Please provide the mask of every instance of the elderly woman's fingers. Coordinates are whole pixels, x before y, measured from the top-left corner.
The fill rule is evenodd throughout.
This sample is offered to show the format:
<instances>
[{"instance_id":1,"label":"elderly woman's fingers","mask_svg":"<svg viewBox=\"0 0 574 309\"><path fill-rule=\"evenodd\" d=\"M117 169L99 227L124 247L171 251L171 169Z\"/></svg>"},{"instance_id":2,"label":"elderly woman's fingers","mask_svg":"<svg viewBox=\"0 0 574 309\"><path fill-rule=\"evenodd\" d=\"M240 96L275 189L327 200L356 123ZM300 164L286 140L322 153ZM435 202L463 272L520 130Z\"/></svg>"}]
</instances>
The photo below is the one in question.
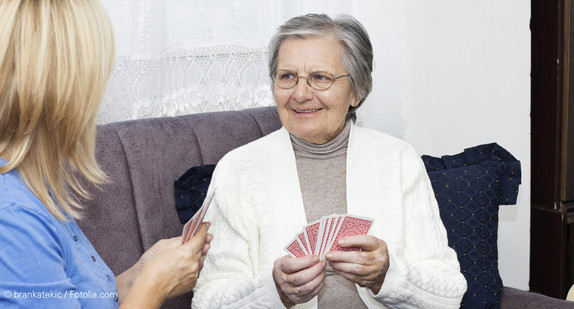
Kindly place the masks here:
<instances>
[{"instance_id":1,"label":"elderly woman's fingers","mask_svg":"<svg viewBox=\"0 0 574 309\"><path fill-rule=\"evenodd\" d=\"M298 289L299 294L304 295L311 295L311 297L315 296L321 289L324 284L326 276L326 271L324 271L324 267L318 268L320 270L317 274L311 281L304 284L298 286L299 290ZM319 264L322 264L326 266L326 262L322 262Z\"/></svg>"},{"instance_id":2,"label":"elderly woman's fingers","mask_svg":"<svg viewBox=\"0 0 574 309\"><path fill-rule=\"evenodd\" d=\"M282 300L287 307L294 304L306 302L316 295L324 283L326 272L325 273L326 262L319 260L317 256L307 256L298 258L294 258L289 256L285 256L276 260L273 269L273 277L277 288Z\"/></svg>"},{"instance_id":3,"label":"elderly woman's fingers","mask_svg":"<svg viewBox=\"0 0 574 309\"><path fill-rule=\"evenodd\" d=\"M341 240L340 246L345 247L356 247L361 248L361 251L336 251L327 253L325 257L329 264L337 273L351 281L357 283L359 286L371 288L374 293L378 293L383 282L390 263L388 253L387 246L384 241L369 235L361 235L359 236L351 236Z\"/></svg>"},{"instance_id":4,"label":"elderly woman's fingers","mask_svg":"<svg viewBox=\"0 0 574 309\"><path fill-rule=\"evenodd\" d=\"M308 268L320 262L317 256L305 256L298 258L294 258L289 256L285 256L275 261L277 262L282 273L289 274L296 273L300 271Z\"/></svg>"},{"instance_id":5,"label":"elderly woman's fingers","mask_svg":"<svg viewBox=\"0 0 574 309\"><path fill-rule=\"evenodd\" d=\"M338 245L344 248L359 248L363 251L374 251L378 249L382 245L381 242L384 243L385 248L387 244L383 241L373 236L369 235L354 235L352 236L348 236L343 238L339 240Z\"/></svg>"}]
</instances>

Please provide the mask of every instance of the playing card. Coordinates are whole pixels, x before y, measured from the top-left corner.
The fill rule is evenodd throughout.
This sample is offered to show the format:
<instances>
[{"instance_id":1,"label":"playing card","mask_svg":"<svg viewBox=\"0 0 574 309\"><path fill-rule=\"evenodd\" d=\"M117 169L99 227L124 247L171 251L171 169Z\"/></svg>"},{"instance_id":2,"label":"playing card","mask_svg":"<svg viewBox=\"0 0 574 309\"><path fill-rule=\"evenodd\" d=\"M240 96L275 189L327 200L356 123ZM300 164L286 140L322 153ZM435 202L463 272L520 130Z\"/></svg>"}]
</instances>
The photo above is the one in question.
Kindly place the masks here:
<instances>
[{"instance_id":1,"label":"playing card","mask_svg":"<svg viewBox=\"0 0 574 309\"><path fill-rule=\"evenodd\" d=\"M329 227L327 231L328 235L324 244L323 247L322 257L324 258L324 255L329 251L331 242L334 237L334 232L337 226L337 224L339 220L339 215L332 215L330 219L330 223Z\"/></svg>"},{"instance_id":2,"label":"playing card","mask_svg":"<svg viewBox=\"0 0 574 309\"><path fill-rule=\"evenodd\" d=\"M343 238L348 236L355 235L364 235L368 233L372 225L373 221L372 219L364 218L350 215L346 215L343 219L340 226L338 231L333 241L330 251L353 251L360 250L357 248L343 248L338 245L338 241Z\"/></svg>"},{"instance_id":3,"label":"playing card","mask_svg":"<svg viewBox=\"0 0 574 309\"><path fill-rule=\"evenodd\" d=\"M182 234L182 244L186 243L198 230L213 199L215 192L215 187L210 192L208 189L208 194L204 200L202 206L196 213L184 226Z\"/></svg>"},{"instance_id":4,"label":"playing card","mask_svg":"<svg viewBox=\"0 0 574 309\"><path fill-rule=\"evenodd\" d=\"M191 229L192 225L192 222L193 218L189 220L184 226L182 235L182 244L185 243L183 240L187 238L186 237L189 233Z\"/></svg>"},{"instance_id":5,"label":"playing card","mask_svg":"<svg viewBox=\"0 0 574 309\"><path fill-rule=\"evenodd\" d=\"M319 219L319 223L320 223L316 240L314 246L315 246L314 253L315 251L315 255L319 255L320 247L322 243L322 237L323 235L325 222L324 217L323 217Z\"/></svg>"},{"instance_id":6,"label":"playing card","mask_svg":"<svg viewBox=\"0 0 574 309\"><path fill-rule=\"evenodd\" d=\"M301 233L297 234L297 239L305 253L305 255L307 255L312 254L309 252L311 252L306 242L305 235L304 237L304 232L299 232Z\"/></svg>"},{"instance_id":7,"label":"playing card","mask_svg":"<svg viewBox=\"0 0 574 309\"><path fill-rule=\"evenodd\" d=\"M342 215L336 215L335 222L330 235L328 239L328 241L326 245L325 252L326 253L330 251L334 240L337 234L343 220L344 216Z\"/></svg>"},{"instance_id":8,"label":"playing card","mask_svg":"<svg viewBox=\"0 0 574 309\"><path fill-rule=\"evenodd\" d=\"M322 260L324 257L326 245L327 243L333 227L334 225L335 219L331 216L326 216L324 220L325 224L324 223L324 228L321 239L321 243L319 252L319 256Z\"/></svg>"},{"instance_id":9,"label":"playing card","mask_svg":"<svg viewBox=\"0 0 574 309\"><path fill-rule=\"evenodd\" d=\"M285 247L285 250L295 257L301 257L306 255L300 243L297 238L293 240Z\"/></svg>"},{"instance_id":10,"label":"playing card","mask_svg":"<svg viewBox=\"0 0 574 309\"><path fill-rule=\"evenodd\" d=\"M190 238L191 237L196 233L200 226L210 206L215 194L215 187L213 190L209 192L205 199L199 212L199 215L196 221L194 226L192 227L191 234Z\"/></svg>"},{"instance_id":11,"label":"playing card","mask_svg":"<svg viewBox=\"0 0 574 309\"><path fill-rule=\"evenodd\" d=\"M183 244L188 240L188 236L192 227L195 223L197 213L184 225L182 235L182 244ZM198 213L200 211L199 209Z\"/></svg>"},{"instance_id":12,"label":"playing card","mask_svg":"<svg viewBox=\"0 0 574 309\"><path fill-rule=\"evenodd\" d=\"M315 248L315 254L319 256L320 258L321 245L322 247L323 241L323 237L325 229L326 222L326 218L325 217L321 217L323 218L320 218L320 225L319 230L316 241Z\"/></svg>"},{"instance_id":13,"label":"playing card","mask_svg":"<svg viewBox=\"0 0 574 309\"><path fill-rule=\"evenodd\" d=\"M319 229L321 224L319 220L317 220L308 225L304 228L304 234L311 250L311 254L315 254L315 247L317 242L317 238L319 233Z\"/></svg>"}]
</instances>

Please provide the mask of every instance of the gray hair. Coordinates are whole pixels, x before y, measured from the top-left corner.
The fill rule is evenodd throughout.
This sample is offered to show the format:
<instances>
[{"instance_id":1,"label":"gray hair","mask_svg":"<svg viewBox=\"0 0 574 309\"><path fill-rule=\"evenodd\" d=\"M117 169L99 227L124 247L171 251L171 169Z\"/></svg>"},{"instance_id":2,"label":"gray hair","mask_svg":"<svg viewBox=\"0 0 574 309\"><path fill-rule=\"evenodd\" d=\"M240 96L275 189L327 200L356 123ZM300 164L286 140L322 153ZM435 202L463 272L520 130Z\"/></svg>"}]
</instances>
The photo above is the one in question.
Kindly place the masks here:
<instances>
[{"instance_id":1,"label":"gray hair","mask_svg":"<svg viewBox=\"0 0 574 309\"><path fill-rule=\"evenodd\" d=\"M269 73L276 72L277 68L279 50L282 43L289 38L305 38L313 36L322 36L333 35L341 44L344 48L344 52L342 58L342 63L344 67L350 75L350 82L356 98L362 98L358 105L349 109L349 113L354 119L356 109L361 106L365 99L372 89L373 51L371 43L368 34L362 25L354 18L348 15L339 15L334 20L324 14L309 14L292 18L278 28L277 33L272 37L269 48Z\"/></svg>"}]
</instances>

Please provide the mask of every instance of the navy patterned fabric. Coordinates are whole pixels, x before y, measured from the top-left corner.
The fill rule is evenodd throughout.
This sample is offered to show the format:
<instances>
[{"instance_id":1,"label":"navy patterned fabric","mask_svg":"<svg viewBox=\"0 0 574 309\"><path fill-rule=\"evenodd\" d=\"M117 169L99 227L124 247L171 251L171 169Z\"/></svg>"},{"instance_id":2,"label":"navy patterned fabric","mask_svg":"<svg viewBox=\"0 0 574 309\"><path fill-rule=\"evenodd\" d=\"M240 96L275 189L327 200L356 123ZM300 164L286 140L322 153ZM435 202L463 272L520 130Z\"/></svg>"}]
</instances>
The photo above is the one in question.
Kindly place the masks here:
<instances>
[{"instance_id":1,"label":"navy patterned fabric","mask_svg":"<svg viewBox=\"0 0 574 309\"><path fill-rule=\"evenodd\" d=\"M507 151L496 143L467 148L463 153L444 156L440 158L423 155L422 157L431 181L439 206L441 218L447 230L449 245L456 251L461 267L461 271L467 280L468 288L462 300L461 308L499 308L503 284L498 269L497 231L499 205L515 204L521 179L520 163Z\"/></svg>"},{"instance_id":2,"label":"navy patterned fabric","mask_svg":"<svg viewBox=\"0 0 574 309\"><path fill-rule=\"evenodd\" d=\"M179 179L174 182L174 191L175 205L178 216L181 223L184 224L201 208L211 180L212 174L216 165L208 164L193 167L187 170Z\"/></svg>"}]
</instances>

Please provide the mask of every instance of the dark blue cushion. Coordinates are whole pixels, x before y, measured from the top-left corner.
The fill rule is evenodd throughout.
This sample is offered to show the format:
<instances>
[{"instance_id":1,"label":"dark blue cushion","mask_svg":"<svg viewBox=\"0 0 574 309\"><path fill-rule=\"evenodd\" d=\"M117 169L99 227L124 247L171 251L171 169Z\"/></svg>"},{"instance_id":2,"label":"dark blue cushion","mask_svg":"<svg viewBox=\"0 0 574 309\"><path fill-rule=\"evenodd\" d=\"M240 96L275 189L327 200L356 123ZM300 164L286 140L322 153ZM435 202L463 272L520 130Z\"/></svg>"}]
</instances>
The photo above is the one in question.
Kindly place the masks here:
<instances>
[{"instance_id":1,"label":"dark blue cushion","mask_svg":"<svg viewBox=\"0 0 574 309\"><path fill-rule=\"evenodd\" d=\"M187 170L179 179L174 182L174 191L175 205L178 216L181 223L184 224L200 209L208 189L215 166L216 165L201 165L193 167Z\"/></svg>"},{"instance_id":2,"label":"dark blue cushion","mask_svg":"<svg viewBox=\"0 0 574 309\"><path fill-rule=\"evenodd\" d=\"M499 205L515 204L521 177L520 163L507 151L496 143L467 148L463 153L444 156L440 158L422 155L439 206L441 218L447 230L449 245L456 251L462 272L467 281L468 287L461 304L461 308L499 308L503 285L498 268L497 234Z\"/></svg>"}]
</instances>

